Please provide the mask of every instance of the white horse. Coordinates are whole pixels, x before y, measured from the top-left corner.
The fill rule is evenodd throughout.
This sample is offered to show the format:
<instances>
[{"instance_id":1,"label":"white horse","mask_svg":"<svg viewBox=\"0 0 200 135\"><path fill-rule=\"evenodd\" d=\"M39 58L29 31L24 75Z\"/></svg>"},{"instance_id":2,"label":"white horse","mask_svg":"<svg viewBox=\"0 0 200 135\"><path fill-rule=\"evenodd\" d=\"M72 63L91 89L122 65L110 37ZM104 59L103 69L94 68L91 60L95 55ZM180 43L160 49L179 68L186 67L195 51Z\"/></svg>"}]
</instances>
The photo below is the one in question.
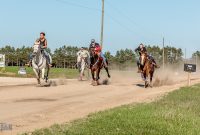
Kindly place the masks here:
<instances>
[{"instance_id":1,"label":"white horse","mask_svg":"<svg viewBox=\"0 0 200 135\"><path fill-rule=\"evenodd\" d=\"M41 84L40 78L42 78L47 84L48 79L49 69L49 65L48 67L46 56L45 58L44 52L43 54L40 46L41 45L35 44L33 47L33 56L32 63L33 71L34 71L37 78L38 84ZM47 69L47 73L45 76L45 69Z\"/></svg>"},{"instance_id":2,"label":"white horse","mask_svg":"<svg viewBox=\"0 0 200 135\"><path fill-rule=\"evenodd\" d=\"M89 63L89 57L85 57L87 58L79 56L77 58L77 64L79 72L80 73L79 80L82 81L83 79L85 69L90 65L88 65Z\"/></svg>"}]
</instances>

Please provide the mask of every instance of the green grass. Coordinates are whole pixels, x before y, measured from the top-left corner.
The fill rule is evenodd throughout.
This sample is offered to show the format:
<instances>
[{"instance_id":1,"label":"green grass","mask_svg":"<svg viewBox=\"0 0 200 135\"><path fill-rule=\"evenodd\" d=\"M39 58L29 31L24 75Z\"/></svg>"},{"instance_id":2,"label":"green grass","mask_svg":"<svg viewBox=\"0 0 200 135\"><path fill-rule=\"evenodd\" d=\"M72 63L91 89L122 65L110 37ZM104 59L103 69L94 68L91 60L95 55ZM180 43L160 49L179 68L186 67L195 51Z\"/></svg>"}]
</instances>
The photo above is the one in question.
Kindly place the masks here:
<instances>
[{"instance_id":1,"label":"green grass","mask_svg":"<svg viewBox=\"0 0 200 135\"><path fill-rule=\"evenodd\" d=\"M63 77L71 79L73 78L77 78L78 74L78 71L76 69L72 69L56 68L51 68L50 71L50 78L54 78ZM32 68L28 67L26 67L27 75L18 75L18 73L19 67L6 67L5 70L6 71L0 72L0 76L3 77L35 77L35 75Z\"/></svg>"},{"instance_id":2,"label":"green grass","mask_svg":"<svg viewBox=\"0 0 200 135\"><path fill-rule=\"evenodd\" d=\"M86 119L78 120L69 124L58 125L54 125L49 128L37 130L32 133L32 135L196 135L200 134L200 85L196 85L192 87L185 87L178 90L170 93L166 96L158 101L150 103L139 104L135 105L130 105L124 106L90 115Z\"/></svg>"}]
</instances>

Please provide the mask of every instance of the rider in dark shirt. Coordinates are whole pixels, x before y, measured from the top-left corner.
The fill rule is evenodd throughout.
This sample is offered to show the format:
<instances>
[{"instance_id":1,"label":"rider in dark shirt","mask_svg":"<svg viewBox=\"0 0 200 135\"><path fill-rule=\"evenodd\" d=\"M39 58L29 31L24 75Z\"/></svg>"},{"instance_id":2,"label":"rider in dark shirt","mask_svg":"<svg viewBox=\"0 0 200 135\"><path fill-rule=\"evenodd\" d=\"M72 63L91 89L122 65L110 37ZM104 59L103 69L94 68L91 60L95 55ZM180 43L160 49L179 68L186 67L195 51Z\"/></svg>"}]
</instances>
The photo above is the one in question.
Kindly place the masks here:
<instances>
[{"instance_id":1,"label":"rider in dark shirt","mask_svg":"<svg viewBox=\"0 0 200 135\"><path fill-rule=\"evenodd\" d=\"M89 47L90 58L90 62L91 66L90 64L91 67L93 62L94 62L93 53L96 47L97 46L101 46L97 43L96 43L95 39L92 39L90 44Z\"/></svg>"},{"instance_id":2,"label":"rider in dark shirt","mask_svg":"<svg viewBox=\"0 0 200 135\"><path fill-rule=\"evenodd\" d=\"M40 38L36 40L35 44L36 43L40 45L43 52L47 60L47 62L50 68L52 65L51 64L51 60L49 55L46 51L47 47L47 39L45 37L45 33L43 32L40 33ZM31 64L33 56L34 55L30 54L30 60L27 65L30 66L31 66Z\"/></svg>"},{"instance_id":3,"label":"rider in dark shirt","mask_svg":"<svg viewBox=\"0 0 200 135\"><path fill-rule=\"evenodd\" d=\"M139 47L136 48L135 51L136 52L140 53L138 54L141 55L141 52L147 53L147 51L146 47L142 44L140 44Z\"/></svg>"},{"instance_id":4,"label":"rider in dark shirt","mask_svg":"<svg viewBox=\"0 0 200 135\"><path fill-rule=\"evenodd\" d=\"M141 57L141 52L147 53L147 50L145 46L141 43L142 44L138 45L140 46L135 49L135 51L137 54L138 52ZM140 61L140 57L137 61L138 71L139 74L141 70L140 68L140 64L141 62Z\"/></svg>"},{"instance_id":5,"label":"rider in dark shirt","mask_svg":"<svg viewBox=\"0 0 200 135\"><path fill-rule=\"evenodd\" d=\"M52 66L51 63L50 57L47 51L46 52L47 46L47 39L45 37L45 33L43 32L40 33L40 38L38 40L40 43L41 48L47 60L48 65L51 67Z\"/></svg>"},{"instance_id":6,"label":"rider in dark shirt","mask_svg":"<svg viewBox=\"0 0 200 135\"><path fill-rule=\"evenodd\" d=\"M95 39L93 39L92 38L91 43L89 47L90 55L91 65L93 62L93 54L91 53L95 52L99 52L98 53L100 56L101 57L103 58L103 61L106 68L108 66L106 60L106 59L103 53L102 54L102 49L100 45L100 44L95 42ZM95 49L98 49L98 51L95 51Z\"/></svg>"},{"instance_id":7,"label":"rider in dark shirt","mask_svg":"<svg viewBox=\"0 0 200 135\"><path fill-rule=\"evenodd\" d=\"M145 46L141 43L138 48L135 49L135 52L138 52L141 57L141 52L146 53L147 53L147 50ZM160 67L157 65L155 60L151 54L146 56L148 57L148 59L152 60L153 63L156 68ZM141 70L140 67L140 57L137 61L138 71L139 74Z\"/></svg>"}]
</instances>

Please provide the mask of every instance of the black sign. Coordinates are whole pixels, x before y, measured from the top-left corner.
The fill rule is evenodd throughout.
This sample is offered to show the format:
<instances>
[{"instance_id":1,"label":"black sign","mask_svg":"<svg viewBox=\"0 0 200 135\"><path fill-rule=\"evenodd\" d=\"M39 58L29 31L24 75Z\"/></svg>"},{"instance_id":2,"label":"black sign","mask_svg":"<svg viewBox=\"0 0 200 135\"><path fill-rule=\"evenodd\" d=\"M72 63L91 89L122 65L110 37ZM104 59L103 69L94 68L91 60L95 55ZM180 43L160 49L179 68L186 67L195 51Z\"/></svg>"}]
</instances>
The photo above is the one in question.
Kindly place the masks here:
<instances>
[{"instance_id":1,"label":"black sign","mask_svg":"<svg viewBox=\"0 0 200 135\"><path fill-rule=\"evenodd\" d=\"M196 65L194 64L184 64L184 71L187 72L196 72Z\"/></svg>"}]
</instances>

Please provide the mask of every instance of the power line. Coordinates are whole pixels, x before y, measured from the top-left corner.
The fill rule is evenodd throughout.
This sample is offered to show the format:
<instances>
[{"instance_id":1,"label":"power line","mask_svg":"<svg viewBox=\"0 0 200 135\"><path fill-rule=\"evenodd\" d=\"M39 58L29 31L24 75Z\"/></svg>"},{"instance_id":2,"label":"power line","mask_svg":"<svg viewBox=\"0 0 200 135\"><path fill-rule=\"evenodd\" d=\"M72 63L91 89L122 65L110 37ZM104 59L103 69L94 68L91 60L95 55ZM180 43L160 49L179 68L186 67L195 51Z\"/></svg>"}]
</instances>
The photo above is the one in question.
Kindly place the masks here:
<instances>
[{"instance_id":1,"label":"power line","mask_svg":"<svg viewBox=\"0 0 200 135\"><path fill-rule=\"evenodd\" d=\"M122 15L130 22L136 24L134 25L139 25L135 22L128 16L122 12L116 7L111 4L110 2L106 0L105 2L110 5L113 9Z\"/></svg>"},{"instance_id":2,"label":"power line","mask_svg":"<svg viewBox=\"0 0 200 135\"><path fill-rule=\"evenodd\" d=\"M71 2L64 0L55 0L58 2L70 5L77 7L84 8L90 10L101 12L101 10L100 9L88 7L83 5ZM108 17L109 15L109 18L119 25L126 30L131 33L136 33L134 31L125 25L124 25L119 21L112 16L107 13L106 14Z\"/></svg>"},{"instance_id":3,"label":"power line","mask_svg":"<svg viewBox=\"0 0 200 135\"><path fill-rule=\"evenodd\" d=\"M113 21L119 25L124 29L132 34L135 33L136 33L132 28L128 27L126 26L128 25L125 25L115 18L107 13L105 14ZM149 39L142 35L137 33L138 36L139 34L139 36L148 40L149 40Z\"/></svg>"},{"instance_id":4,"label":"power line","mask_svg":"<svg viewBox=\"0 0 200 135\"><path fill-rule=\"evenodd\" d=\"M101 12L101 10L96 8L89 7L79 4L75 3L70 1L71 2L64 0L55 0L58 2L70 5L77 7L84 8L90 10Z\"/></svg>"},{"instance_id":5,"label":"power line","mask_svg":"<svg viewBox=\"0 0 200 135\"><path fill-rule=\"evenodd\" d=\"M132 24L136 25L138 29L139 26L141 30L142 29L146 29L145 30L148 28L144 28L139 25L137 25L139 24L132 20L134 19L131 18L126 14L122 12L121 11L120 9L116 7L112 4L110 4L112 3L107 0L105 2L110 5L111 9L112 7L113 9L114 10L120 14L125 18ZM150 39L145 36L141 34L140 35L146 39L148 39L148 40ZM152 32L150 31L150 33L154 33Z\"/></svg>"},{"instance_id":6,"label":"power line","mask_svg":"<svg viewBox=\"0 0 200 135\"><path fill-rule=\"evenodd\" d=\"M58 2L65 4L71 5L75 7L78 7L94 11L100 12L103 10L96 8L88 7L81 4L75 3L70 1L70 2L66 0L55 0ZM106 16L109 16L109 20L110 19L119 25L124 29L132 34L136 32L133 30L132 29L132 28L126 26L128 25L125 25L118 20L114 18L114 17L110 15L106 12ZM142 35L137 33L138 36L139 34L141 38L142 37L148 40L149 40L149 39ZM125 17L131 22L135 24L128 16ZM121 11L116 8L115 9L119 12ZM109 5L111 6L110 2ZM123 14L122 11L121 14ZM113 5L112 7L114 8Z\"/></svg>"}]
</instances>

